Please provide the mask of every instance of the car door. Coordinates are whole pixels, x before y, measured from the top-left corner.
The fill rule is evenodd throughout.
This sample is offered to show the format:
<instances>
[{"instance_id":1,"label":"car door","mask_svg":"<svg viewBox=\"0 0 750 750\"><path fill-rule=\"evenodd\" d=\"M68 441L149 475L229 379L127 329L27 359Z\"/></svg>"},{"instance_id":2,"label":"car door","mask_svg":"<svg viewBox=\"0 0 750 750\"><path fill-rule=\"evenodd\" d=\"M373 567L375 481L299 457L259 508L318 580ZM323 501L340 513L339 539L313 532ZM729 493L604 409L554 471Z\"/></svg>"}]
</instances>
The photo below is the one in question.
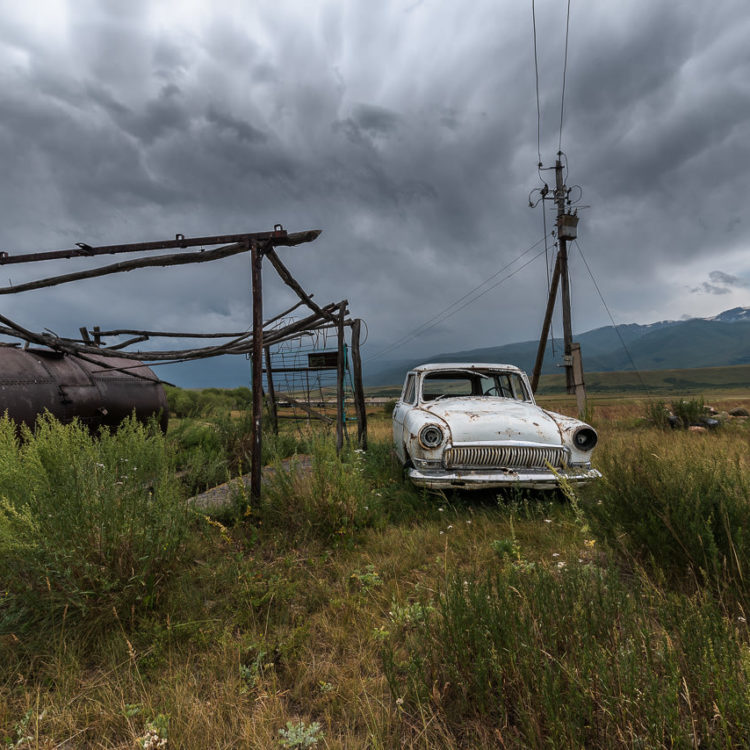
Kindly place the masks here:
<instances>
[{"instance_id":1,"label":"car door","mask_svg":"<svg viewBox=\"0 0 750 750\"><path fill-rule=\"evenodd\" d=\"M406 460L403 435L404 427L404 423L407 414L416 401L416 383L417 377L415 373L408 373L405 382L400 399L397 402L393 412L393 423L392 421L394 446L398 457L404 464Z\"/></svg>"}]
</instances>

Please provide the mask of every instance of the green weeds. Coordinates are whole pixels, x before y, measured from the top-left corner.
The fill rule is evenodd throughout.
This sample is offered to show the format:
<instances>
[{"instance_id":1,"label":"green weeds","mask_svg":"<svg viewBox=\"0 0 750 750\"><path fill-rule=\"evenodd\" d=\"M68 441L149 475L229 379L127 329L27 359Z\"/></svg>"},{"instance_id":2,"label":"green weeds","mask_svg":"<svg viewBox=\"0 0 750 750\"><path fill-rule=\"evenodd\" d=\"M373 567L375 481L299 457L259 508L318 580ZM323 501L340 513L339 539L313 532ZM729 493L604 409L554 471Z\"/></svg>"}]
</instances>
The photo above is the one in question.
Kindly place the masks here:
<instances>
[{"instance_id":1,"label":"green weeds","mask_svg":"<svg viewBox=\"0 0 750 750\"><path fill-rule=\"evenodd\" d=\"M145 427L131 418L116 432L103 431L99 438L92 437L86 428L76 424L63 426L51 418L41 419L34 434L25 429L20 443L14 424L6 418L0 419L0 579L4 588L0 600L0 634L45 623L86 621L90 625L115 617L130 618L133 612L154 607L163 583L178 558L188 528L189 514L174 475L174 457L157 427Z\"/></svg>"},{"instance_id":2,"label":"green weeds","mask_svg":"<svg viewBox=\"0 0 750 750\"><path fill-rule=\"evenodd\" d=\"M556 497L519 492L432 496L409 485L392 455L386 420L377 416L367 455L348 447L337 457L331 437L291 431L264 437L264 494L246 515L196 516L182 499L186 494L247 470L250 423L243 414L228 415L225 395L217 394L222 407L179 420L167 436L132 423L96 441L78 427L48 423L22 444L0 423L0 744L27 746L139 746L212 747L480 748L509 747L734 747L750 736L750 640L745 619L749 543L745 538L750 470L747 429L742 425L713 434L655 430L635 421L643 406L628 402L628 421L614 421L609 407L596 407L601 443L594 457L605 478L580 494L570 488Z\"/></svg>"},{"instance_id":3,"label":"green weeds","mask_svg":"<svg viewBox=\"0 0 750 750\"><path fill-rule=\"evenodd\" d=\"M745 699L750 682L743 663L744 641L710 600L663 596L636 581L627 586L614 570L576 564L562 570L510 565L490 573L452 577L441 596L437 612L411 622L411 630L401 631L384 647L384 664L392 696L415 719L426 711L441 716L450 733L472 746L471 722L494 725L506 746L600 747L629 746L652 747L691 745L732 746L742 743L750 729L750 708Z\"/></svg>"},{"instance_id":4,"label":"green weeds","mask_svg":"<svg viewBox=\"0 0 750 750\"><path fill-rule=\"evenodd\" d=\"M676 433L667 440L648 435L602 448L597 460L604 477L584 492L585 510L595 535L605 540L625 558L658 573L670 584L706 586L719 595L746 603L750 587L747 575L750 564L750 537L745 527L750 509L750 472L747 465L748 443L746 438L735 436L722 437Z\"/></svg>"}]
</instances>

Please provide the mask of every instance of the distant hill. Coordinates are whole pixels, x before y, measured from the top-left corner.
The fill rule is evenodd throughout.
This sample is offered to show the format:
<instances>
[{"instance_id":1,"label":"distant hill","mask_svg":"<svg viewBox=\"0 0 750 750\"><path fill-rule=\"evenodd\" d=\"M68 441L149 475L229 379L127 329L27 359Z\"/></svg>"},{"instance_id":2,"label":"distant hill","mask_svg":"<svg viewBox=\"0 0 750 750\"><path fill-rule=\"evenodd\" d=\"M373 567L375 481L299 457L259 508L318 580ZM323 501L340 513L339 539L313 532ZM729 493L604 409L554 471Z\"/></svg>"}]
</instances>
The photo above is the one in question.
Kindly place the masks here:
<instances>
[{"instance_id":1,"label":"distant hill","mask_svg":"<svg viewBox=\"0 0 750 750\"><path fill-rule=\"evenodd\" d=\"M607 326L576 335L573 339L581 343L584 367L587 372L608 372L634 370L633 363L638 370L685 369L750 364L750 308L737 307L709 318L697 318L680 321L662 321L647 325L627 324L616 327ZM396 384L401 382L406 371L423 362L473 361L511 363L529 372L533 369L538 341L527 341L517 343L439 354L428 357L371 363L363 374L367 386ZM561 361L562 341L555 338L553 355L553 342L548 342L542 373L548 374L559 372L557 365ZM630 358L623 346L623 341L630 354Z\"/></svg>"}]
</instances>

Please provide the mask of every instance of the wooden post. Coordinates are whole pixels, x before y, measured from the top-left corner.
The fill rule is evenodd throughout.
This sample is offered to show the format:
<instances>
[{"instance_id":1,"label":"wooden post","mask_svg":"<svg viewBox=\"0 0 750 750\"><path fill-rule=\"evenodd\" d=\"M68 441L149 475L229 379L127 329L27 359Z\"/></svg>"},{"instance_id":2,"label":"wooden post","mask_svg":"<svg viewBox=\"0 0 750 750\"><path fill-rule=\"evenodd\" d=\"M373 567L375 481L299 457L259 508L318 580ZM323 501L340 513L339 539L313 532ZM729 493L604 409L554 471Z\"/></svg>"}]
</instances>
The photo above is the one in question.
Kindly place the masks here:
<instances>
[{"instance_id":1,"label":"wooden post","mask_svg":"<svg viewBox=\"0 0 750 750\"><path fill-rule=\"evenodd\" d=\"M268 402L272 428L275 434L278 434L278 419L277 415L275 391L274 387L272 371L272 364L270 350L270 346L264 347L265 356L266 374L268 389Z\"/></svg>"},{"instance_id":2,"label":"wooden post","mask_svg":"<svg viewBox=\"0 0 750 750\"><path fill-rule=\"evenodd\" d=\"M342 301L339 306L338 327L338 346L337 371L337 454L342 450L344 441L344 360L345 356L344 347L344 323L346 311L347 301Z\"/></svg>"},{"instance_id":3,"label":"wooden post","mask_svg":"<svg viewBox=\"0 0 750 750\"><path fill-rule=\"evenodd\" d=\"M580 344L574 342L571 346L573 384L575 391L579 419L583 419L586 411L586 399L584 379L581 350Z\"/></svg>"},{"instance_id":4,"label":"wooden post","mask_svg":"<svg viewBox=\"0 0 750 750\"><path fill-rule=\"evenodd\" d=\"M261 487L262 413L263 404L262 395L263 345L262 265L262 253L257 242L251 242L251 273L253 313L252 387L253 407L253 416L251 458L251 499L256 502L260 501L261 493Z\"/></svg>"},{"instance_id":5,"label":"wooden post","mask_svg":"<svg viewBox=\"0 0 750 750\"><path fill-rule=\"evenodd\" d=\"M554 308L560 276L560 257L558 253L550 286L548 301L535 363L531 381L531 387L533 392L537 391L538 384L540 376Z\"/></svg>"},{"instance_id":6,"label":"wooden post","mask_svg":"<svg viewBox=\"0 0 750 750\"><path fill-rule=\"evenodd\" d=\"M363 450L367 450L367 422L366 407L363 388L362 369L362 364L360 352L360 339L361 319L355 319L352 323L351 348L354 384L354 398L358 421L357 438L359 447Z\"/></svg>"}]
</instances>

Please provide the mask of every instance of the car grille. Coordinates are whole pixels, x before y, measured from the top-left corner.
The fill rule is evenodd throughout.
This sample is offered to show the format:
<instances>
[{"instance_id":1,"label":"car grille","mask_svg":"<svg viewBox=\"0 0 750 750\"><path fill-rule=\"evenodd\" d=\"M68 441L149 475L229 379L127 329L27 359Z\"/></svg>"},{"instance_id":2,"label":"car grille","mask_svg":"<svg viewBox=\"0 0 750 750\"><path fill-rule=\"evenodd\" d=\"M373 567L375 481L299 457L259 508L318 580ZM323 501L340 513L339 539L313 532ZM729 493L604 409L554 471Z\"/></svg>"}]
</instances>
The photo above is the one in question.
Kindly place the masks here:
<instances>
[{"instance_id":1,"label":"car grille","mask_svg":"<svg viewBox=\"0 0 750 750\"><path fill-rule=\"evenodd\" d=\"M482 446L472 447L455 447L446 450L444 456L445 467L449 469L456 468L545 468L549 464L554 467L561 467L565 461L566 453L563 447L503 446Z\"/></svg>"}]
</instances>

